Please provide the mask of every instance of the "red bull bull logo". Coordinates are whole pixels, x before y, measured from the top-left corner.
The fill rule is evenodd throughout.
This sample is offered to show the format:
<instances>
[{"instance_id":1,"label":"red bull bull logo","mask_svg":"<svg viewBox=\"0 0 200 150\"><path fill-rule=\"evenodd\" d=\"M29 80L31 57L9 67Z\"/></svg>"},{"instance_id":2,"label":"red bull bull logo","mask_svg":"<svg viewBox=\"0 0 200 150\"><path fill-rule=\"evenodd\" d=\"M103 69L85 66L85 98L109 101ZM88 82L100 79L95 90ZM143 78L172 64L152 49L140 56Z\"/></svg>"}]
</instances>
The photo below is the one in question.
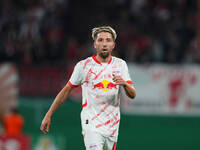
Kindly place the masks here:
<instances>
[{"instance_id":1,"label":"red bull bull logo","mask_svg":"<svg viewBox=\"0 0 200 150\"><path fill-rule=\"evenodd\" d=\"M117 85L107 80L104 80L94 85L93 89L100 89L104 91L108 91L114 88L117 89Z\"/></svg>"}]
</instances>

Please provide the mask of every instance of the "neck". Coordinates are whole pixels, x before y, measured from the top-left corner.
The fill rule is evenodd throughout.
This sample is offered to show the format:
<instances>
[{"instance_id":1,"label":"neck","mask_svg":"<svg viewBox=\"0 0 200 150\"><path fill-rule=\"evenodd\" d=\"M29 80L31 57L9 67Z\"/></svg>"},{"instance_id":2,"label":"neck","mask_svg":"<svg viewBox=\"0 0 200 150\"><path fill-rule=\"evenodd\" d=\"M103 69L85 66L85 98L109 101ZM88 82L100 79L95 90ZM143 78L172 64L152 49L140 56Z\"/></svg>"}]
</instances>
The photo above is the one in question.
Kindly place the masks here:
<instances>
[{"instance_id":1,"label":"neck","mask_svg":"<svg viewBox=\"0 0 200 150\"><path fill-rule=\"evenodd\" d=\"M109 57L103 58L97 54L96 57L97 60L101 63L108 63L110 61L111 57L111 55L107 56Z\"/></svg>"}]
</instances>

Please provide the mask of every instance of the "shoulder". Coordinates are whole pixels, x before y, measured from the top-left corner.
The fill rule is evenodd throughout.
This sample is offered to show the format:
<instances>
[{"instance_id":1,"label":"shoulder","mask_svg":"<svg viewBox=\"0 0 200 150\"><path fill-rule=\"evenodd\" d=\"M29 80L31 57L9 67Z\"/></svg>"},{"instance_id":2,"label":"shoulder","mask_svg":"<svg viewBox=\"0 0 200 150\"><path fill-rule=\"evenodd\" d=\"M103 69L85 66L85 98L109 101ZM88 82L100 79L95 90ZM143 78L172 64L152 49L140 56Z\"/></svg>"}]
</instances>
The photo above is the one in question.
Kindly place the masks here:
<instances>
[{"instance_id":1,"label":"shoulder","mask_svg":"<svg viewBox=\"0 0 200 150\"><path fill-rule=\"evenodd\" d=\"M112 56L113 62L117 63L126 64L125 60L122 59L114 56Z\"/></svg>"},{"instance_id":2,"label":"shoulder","mask_svg":"<svg viewBox=\"0 0 200 150\"><path fill-rule=\"evenodd\" d=\"M87 64L91 63L92 59L92 57L87 57L87 58L82 60L78 62L77 62L76 66L78 67L82 67L84 69L87 65Z\"/></svg>"},{"instance_id":3,"label":"shoulder","mask_svg":"<svg viewBox=\"0 0 200 150\"><path fill-rule=\"evenodd\" d=\"M92 57L88 57L84 59L79 61L78 63L80 64L84 64L90 62L92 59Z\"/></svg>"}]
</instances>

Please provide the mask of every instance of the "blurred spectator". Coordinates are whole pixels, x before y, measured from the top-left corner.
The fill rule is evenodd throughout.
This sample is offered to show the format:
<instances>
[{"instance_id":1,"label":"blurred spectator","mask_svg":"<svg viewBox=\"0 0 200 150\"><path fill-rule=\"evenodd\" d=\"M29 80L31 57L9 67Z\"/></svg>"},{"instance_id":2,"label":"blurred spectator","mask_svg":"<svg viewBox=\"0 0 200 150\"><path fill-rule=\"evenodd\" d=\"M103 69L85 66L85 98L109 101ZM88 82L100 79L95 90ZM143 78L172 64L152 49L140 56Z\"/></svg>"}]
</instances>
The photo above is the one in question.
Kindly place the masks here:
<instances>
[{"instance_id":1,"label":"blurred spectator","mask_svg":"<svg viewBox=\"0 0 200 150\"><path fill-rule=\"evenodd\" d=\"M23 133L24 120L22 116L18 113L16 108L12 108L10 112L3 117L3 121L5 130L5 134L9 136L15 136L22 135Z\"/></svg>"},{"instance_id":2,"label":"blurred spectator","mask_svg":"<svg viewBox=\"0 0 200 150\"><path fill-rule=\"evenodd\" d=\"M64 35L63 30L59 25L55 25L51 27L47 33L47 37L46 37L47 39L45 47L46 51L46 56L50 63L53 64L51 63L57 64L55 63L59 64L63 59L64 53L63 39Z\"/></svg>"},{"instance_id":3,"label":"blurred spectator","mask_svg":"<svg viewBox=\"0 0 200 150\"><path fill-rule=\"evenodd\" d=\"M77 59L80 55L80 45L78 43L77 39L72 37L68 40L66 50L66 60L69 64L71 61L71 64L74 60L78 60Z\"/></svg>"}]
</instances>

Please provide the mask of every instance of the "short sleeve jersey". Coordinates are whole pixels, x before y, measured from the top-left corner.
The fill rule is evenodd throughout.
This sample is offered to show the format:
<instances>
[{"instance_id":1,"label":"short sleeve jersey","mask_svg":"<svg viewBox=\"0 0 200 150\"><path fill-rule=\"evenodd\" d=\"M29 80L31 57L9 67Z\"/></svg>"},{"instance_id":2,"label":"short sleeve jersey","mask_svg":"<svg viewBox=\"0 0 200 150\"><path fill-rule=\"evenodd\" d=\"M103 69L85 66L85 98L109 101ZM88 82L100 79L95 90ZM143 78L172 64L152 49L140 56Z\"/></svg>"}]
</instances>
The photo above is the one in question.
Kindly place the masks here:
<instances>
[{"instance_id":1,"label":"short sleeve jersey","mask_svg":"<svg viewBox=\"0 0 200 150\"><path fill-rule=\"evenodd\" d=\"M83 131L89 129L102 134L105 136L118 136L118 132L120 119L120 113L119 109L120 103L120 90L121 90L120 86L115 84L113 80L113 74L121 76L127 83L132 83L131 79L129 74L127 65L125 61L121 59L116 57L110 56L110 59L108 63L100 63L95 57L96 55L88 58L77 63L72 74L68 84L73 87L78 87L76 86L81 85L82 89L82 101L81 122Z\"/></svg>"}]
</instances>

